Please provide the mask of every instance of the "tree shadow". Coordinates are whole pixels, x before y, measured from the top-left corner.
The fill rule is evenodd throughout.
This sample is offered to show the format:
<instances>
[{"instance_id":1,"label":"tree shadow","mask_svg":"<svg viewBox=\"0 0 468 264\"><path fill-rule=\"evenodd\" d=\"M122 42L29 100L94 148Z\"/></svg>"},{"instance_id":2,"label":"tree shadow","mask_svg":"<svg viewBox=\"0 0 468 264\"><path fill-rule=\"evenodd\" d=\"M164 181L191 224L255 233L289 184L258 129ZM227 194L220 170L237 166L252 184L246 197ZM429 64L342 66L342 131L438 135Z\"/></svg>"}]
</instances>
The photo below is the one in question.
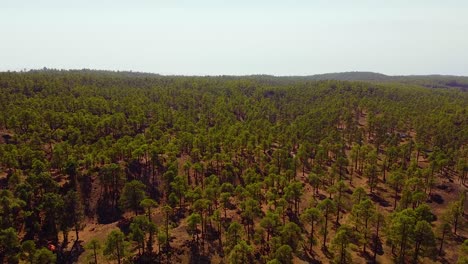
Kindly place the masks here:
<instances>
[{"instance_id":1,"label":"tree shadow","mask_svg":"<svg viewBox=\"0 0 468 264\"><path fill-rule=\"evenodd\" d=\"M0 187L3 191L3 189L7 189L8 187L8 178L9 176L2 178L0 178Z\"/></svg>"},{"instance_id":2,"label":"tree shadow","mask_svg":"<svg viewBox=\"0 0 468 264\"><path fill-rule=\"evenodd\" d=\"M384 253L383 248L383 244L381 239L376 237L374 233L372 236L372 241L370 245L372 249L372 250L376 250L377 254L379 255L383 255Z\"/></svg>"},{"instance_id":3,"label":"tree shadow","mask_svg":"<svg viewBox=\"0 0 468 264\"><path fill-rule=\"evenodd\" d=\"M328 259L332 259L333 257L333 253L329 251L327 247L323 247L322 245L321 250L322 252Z\"/></svg>"},{"instance_id":4,"label":"tree shadow","mask_svg":"<svg viewBox=\"0 0 468 264\"><path fill-rule=\"evenodd\" d=\"M151 252L152 253L145 252L145 254L138 255L133 258L132 263L139 264L144 264L157 263L161 263L160 258L157 253Z\"/></svg>"},{"instance_id":5,"label":"tree shadow","mask_svg":"<svg viewBox=\"0 0 468 264\"><path fill-rule=\"evenodd\" d=\"M186 217L188 211L187 208L183 207L179 207L174 211L176 212L169 217L172 222L178 225L180 224L180 221Z\"/></svg>"},{"instance_id":6,"label":"tree shadow","mask_svg":"<svg viewBox=\"0 0 468 264\"><path fill-rule=\"evenodd\" d=\"M365 261L365 263L373 263L373 255L369 252L368 251L364 252L360 251L358 254L358 256L362 257Z\"/></svg>"},{"instance_id":7,"label":"tree shadow","mask_svg":"<svg viewBox=\"0 0 468 264\"><path fill-rule=\"evenodd\" d=\"M301 223L300 219L298 217L292 210L288 209L287 214L287 215L289 219L289 221L293 222L298 225L302 224Z\"/></svg>"},{"instance_id":8,"label":"tree shadow","mask_svg":"<svg viewBox=\"0 0 468 264\"><path fill-rule=\"evenodd\" d=\"M190 250L190 258L189 263L198 264L209 264L211 263L211 259L206 255L202 253L204 251L199 247L201 247L200 243L199 243L196 241L189 241L188 244L188 246Z\"/></svg>"},{"instance_id":9,"label":"tree shadow","mask_svg":"<svg viewBox=\"0 0 468 264\"><path fill-rule=\"evenodd\" d=\"M390 207L391 205L388 201L384 199L380 196L379 196L374 193L373 193L369 195L372 201L379 204L380 206L385 207Z\"/></svg>"},{"instance_id":10,"label":"tree shadow","mask_svg":"<svg viewBox=\"0 0 468 264\"><path fill-rule=\"evenodd\" d=\"M459 243L461 244L462 243L467 239L466 237L459 234L458 234L454 236L454 240Z\"/></svg>"},{"instance_id":11,"label":"tree shadow","mask_svg":"<svg viewBox=\"0 0 468 264\"><path fill-rule=\"evenodd\" d=\"M445 258L445 254L446 256L445 252L442 252L442 255L438 256L437 260L441 263L444 264L451 264L454 263L450 261Z\"/></svg>"},{"instance_id":12,"label":"tree shadow","mask_svg":"<svg viewBox=\"0 0 468 264\"><path fill-rule=\"evenodd\" d=\"M183 253L183 249L181 249L173 248L169 243L167 246L163 246L161 247L159 252L157 254L156 252L157 260L157 261L153 263L177 263L178 261L178 259L173 259L173 255L177 254L178 255L184 254ZM172 241L172 238L174 237L171 237L170 241Z\"/></svg>"},{"instance_id":13,"label":"tree shadow","mask_svg":"<svg viewBox=\"0 0 468 264\"><path fill-rule=\"evenodd\" d=\"M217 229L213 226L208 225L206 228L205 237L206 240L211 242L219 240L219 233Z\"/></svg>"},{"instance_id":14,"label":"tree shadow","mask_svg":"<svg viewBox=\"0 0 468 264\"><path fill-rule=\"evenodd\" d=\"M315 258L315 254L311 254L308 248L304 247L303 249L303 253L302 254L298 254L297 257L301 260L308 263L313 264L321 264L322 262L316 259Z\"/></svg>"},{"instance_id":15,"label":"tree shadow","mask_svg":"<svg viewBox=\"0 0 468 264\"><path fill-rule=\"evenodd\" d=\"M110 205L108 199L99 199L98 202L96 210L99 224L108 224L116 221L121 217L122 213L117 207L113 206Z\"/></svg>"},{"instance_id":16,"label":"tree shadow","mask_svg":"<svg viewBox=\"0 0 468 264\"><path fill-rule=\"evenodd\" d=\"M327 198L328 197L323 194L319 193L317 197L317 194L316 196L319 200L323 200Z\"/></svg>"},{"instance_id":17,"label":"tree shadow","mask_svg":"<svg viewBox=\"0 0 468 264\"><path fill-rule=\"evenodd\" d=\"M369 251L364 252L360 252L358 255L362 257L366 260L366 263L374 263L373 259L374 251L375 250L378 256L379 254L380 256L384 254L383 248L383 244L380 238L377 238L374 233L371 238L371 241L368 246Z\"/></svg>"},{"instance_id":18,"label":"tree shadow","mask_svg":"<svg viewBox=\"0 0 468 264\"><path fill-rule=\"evenodd\" d=\"M454 188L445 183L443 183L436 186L437 190L438 189L446 192L449 193L454 191Z\"/></svg>"},{"instance_id":19,"label":"tree shadow","mask_svg":"<svg viewBox=\"0 0 468 264\"><path fill-rule=\"evenodd\" d=\"M84 249L82 245L81 246L82 241L74 241L72 248L68 251L63 251L59 249L57 251L57 263L78 263L78 260L80 256L84 251Z\"/></svg>"},{"instance_id":20,"label":"tree shadow","mask_svg":"<svg viewBox=\"0 0 468 264\"><path fill-rule=\"evenodd\" d=\"M431 194L430 197L430 201L432 201L438 204L443 204L444 202L444 200L441 195L437 194Z\"/></svg>"},{"instance_id":21,"label":"tree shadow","mask_svg":"<svg viewBox=\"0 0 468 264\"><path fill-rule=\"evenodd\" d=\"M128 219L126 218L122 218L122 219L118 221L117 226L124 234L128 235L130 232L130 225L133 219L133 218Z\"/></svg>"}]
</instances>

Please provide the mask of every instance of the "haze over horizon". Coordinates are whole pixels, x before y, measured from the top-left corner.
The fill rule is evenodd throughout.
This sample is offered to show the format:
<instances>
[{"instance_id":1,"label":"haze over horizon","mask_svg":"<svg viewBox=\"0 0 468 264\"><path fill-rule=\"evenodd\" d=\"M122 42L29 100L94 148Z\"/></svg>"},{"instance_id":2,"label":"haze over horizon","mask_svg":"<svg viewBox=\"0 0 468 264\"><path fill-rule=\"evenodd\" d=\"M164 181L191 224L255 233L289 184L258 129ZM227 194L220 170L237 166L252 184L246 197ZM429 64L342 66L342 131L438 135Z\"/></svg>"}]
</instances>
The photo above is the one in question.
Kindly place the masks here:
<instances>
[{"instance_id":1,"label":"haze over horizon","mask_svg":"<svg viewBox=\"0 0 468 264\"><path fill-rule=\"evenodd\" d=\"M37 1L17 1L7 0L2 2L0 13L0 71L47 68L68 69L94 69L147 72L168 75L236 75L267 74L280 76L291 75L307 75L334 72L364 71L377 72L389 75L422 75L427 74L468 75L468 25L468 2L452 0L442 2L433 0L408 2L400 0L389 2L381 1L313 1L297 1L285 3L278 1L237 1L233 3L222 3L206 0L194 2L186 1L153 1L145 0L134 3L123 1L102 1L98 3L88 0L72 3L55 0Z\"/></svg>"}]
</instances>

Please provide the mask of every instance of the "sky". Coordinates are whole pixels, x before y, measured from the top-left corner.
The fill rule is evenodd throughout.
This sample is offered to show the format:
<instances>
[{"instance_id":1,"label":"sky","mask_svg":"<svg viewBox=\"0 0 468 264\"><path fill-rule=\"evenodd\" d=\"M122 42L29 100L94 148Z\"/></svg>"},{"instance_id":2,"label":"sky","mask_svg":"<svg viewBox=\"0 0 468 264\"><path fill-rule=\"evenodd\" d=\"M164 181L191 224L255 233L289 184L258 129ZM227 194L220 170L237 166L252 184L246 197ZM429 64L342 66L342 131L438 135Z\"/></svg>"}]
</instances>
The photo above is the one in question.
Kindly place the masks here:
<instances>
[{"instance_id":1,"label":"sky","mask_svg":"<svg viewBox=\"0 0 468 264\"><path fill-rule=\"evenodd\" d=\"M65 69L93 69L148 72L161 74L194 75L238 75L261 74L284 75L307 75L331 72L356 71L370 71L393 75L432 74L468 75L468 0L391 0L310 0L306 1L246 0L228 1L200 0L196 1L160 0L0 0L0 71L46 68Z\"/></svg>"}]
</instances>

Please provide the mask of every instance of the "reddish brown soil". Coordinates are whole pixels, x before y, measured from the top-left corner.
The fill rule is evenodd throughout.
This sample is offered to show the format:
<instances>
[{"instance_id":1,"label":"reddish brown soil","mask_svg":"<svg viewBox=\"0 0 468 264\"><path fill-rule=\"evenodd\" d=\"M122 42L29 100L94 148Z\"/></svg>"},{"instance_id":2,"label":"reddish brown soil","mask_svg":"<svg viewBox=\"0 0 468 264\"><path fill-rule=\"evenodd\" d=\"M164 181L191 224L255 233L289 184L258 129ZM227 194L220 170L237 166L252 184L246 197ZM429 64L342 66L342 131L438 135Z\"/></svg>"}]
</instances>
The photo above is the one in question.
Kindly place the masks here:
<instances>
[{"instance_id":1,"label":"reddish brown soil","mask_svg":"<svg viewBox=\"0 0 468 264\"><path fill-rule=\"evenodd\" d=\"M440 188L434 188L432 193L436 196L440 197L439 202L429 201L429 205L435 215L441 216L446 209L448 203L457 199L460 192L467 189L454 182L445 182L439 177L436 186L444 186L444 189ZM170 230L171 238L171 247L179 249L179 254L174 254L170 263L189 263L189 256L190 252L187 244L192 238L186 231L187 224L184 218L177 226L173 226ZM458 256L458 248L464 238L468 237L468 231L460 227L457 237L450 237L446 240L445 249L445 255L434 262L428 259L424 259L424 263L456 263ZM116 228L116 223L105 225L99 225L90 219L84 230L80 232L80 238L84 245L94 237L103 242L110 231ZM381 202L386 202L390 205L384 206L376 202L377 210L387 215L393 211L393 191L384 184L380 179L378 186L374 192L375 197L379 197ZM317 197L313 195L312 187L306 183L303 197L300 203L300 212L312 205L316 205L319 201ZM331 261L320 248L322 241L322 236L317 233L318 237L318 244L314 248L314 254L313 258L319 260L323 263L328 263ZM384 231L381 231L384 255L377 257L377 263L393 263L391 258L390 249L385 243ZM354 173L352 185L349 187L352 192L358 186L364 187L368 193L367 180L359 174ZM158 226L164 226L164 214L159 208L153 211L152 217ZM364 263L364 259L361 255L361 248L355 248L352 252L352 256L355 263ZM93 195L91 204L95 206L99 193L98 180L94 178L93 185ZM224 263L218 251L211 251L210 255L212 263ZM240 222L241 220L237 210L227 210L227 218ZM345 213L340 217L340 223L345 223L349 215L350 208L347 208ZM304 182L307 178L307 174L303 177L302 172L298 167L297 176L297 180ZM365 126L367 122L365 112L359 119L360 126ZM179 171L184 172L183 165L187 159L183 156L179 161ZM307 260L296 257L294 257L293 263L309 263ZM328 244L334 236L337 227L333 227L328 237ZM424 167L428 166L428 162L420 157L419 166ZM85 263L87 251L79 259L79 263ZM320 197L328 197L328 193L320 189ZM436 228L440 223L440 217L432 224ZM218 248L217 240L211 246ZM208 252L208 243L205 243L205 251ZM268 206L263 206L262 210L266 212ZM410 136L414 138L414 131L411 131ZM73 234L70 232L70 240L73 240ZM126 217L131 217L131 214L127 214ZM300 253L303 255L308 255L308 253ZM255 226L258 226L258 218ZM348 179L345 183L349 184ZM369 248L367 252L371 252Z\"/></svg>"}]
</instances>

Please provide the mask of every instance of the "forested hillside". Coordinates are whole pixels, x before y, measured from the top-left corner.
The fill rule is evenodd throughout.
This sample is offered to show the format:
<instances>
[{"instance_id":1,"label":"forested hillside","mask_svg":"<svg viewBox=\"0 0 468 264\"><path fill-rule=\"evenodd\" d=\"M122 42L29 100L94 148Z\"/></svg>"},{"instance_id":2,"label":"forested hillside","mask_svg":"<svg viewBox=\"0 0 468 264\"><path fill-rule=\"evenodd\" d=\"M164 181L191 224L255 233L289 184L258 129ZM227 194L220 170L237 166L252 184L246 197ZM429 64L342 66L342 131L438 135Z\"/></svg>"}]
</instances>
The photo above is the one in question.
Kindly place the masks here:
<instances>
[{"instance_id":1,"label":"forested hillside","mask_svg":"<svg viewBox=\"0 0 468 264\"><path fill-rule=\"evenodd\" d=\"M329 263L468 263L468 241L466 203L468 160L468 93L458 88L433 89L424 87L427 80L419 79L408 82L359 82L258 77L190 77L96 71L40 71L0 73L0 263Z\"/></svg>"},{"instance_id":2,"label":"forested hillside","mask_svg":"<svg viewBox=\"0 0 468 264\"><path fill-rule=\"evenodd\" d=\"M394 76L371 72L340 72L338 73L332 73L303 76L295 76L279 77L267 75L258 75L248 76L258 80L265 80L274 81L277 83L283 83L294 81L323 81L327 80L348 81L363 81L377 83L399 83L409 85L416 85L431 88L456 88L464 91L468 91L468 77L462 76L440 75L418 75L398 76Z\"/></svg>"}]
</instances>

